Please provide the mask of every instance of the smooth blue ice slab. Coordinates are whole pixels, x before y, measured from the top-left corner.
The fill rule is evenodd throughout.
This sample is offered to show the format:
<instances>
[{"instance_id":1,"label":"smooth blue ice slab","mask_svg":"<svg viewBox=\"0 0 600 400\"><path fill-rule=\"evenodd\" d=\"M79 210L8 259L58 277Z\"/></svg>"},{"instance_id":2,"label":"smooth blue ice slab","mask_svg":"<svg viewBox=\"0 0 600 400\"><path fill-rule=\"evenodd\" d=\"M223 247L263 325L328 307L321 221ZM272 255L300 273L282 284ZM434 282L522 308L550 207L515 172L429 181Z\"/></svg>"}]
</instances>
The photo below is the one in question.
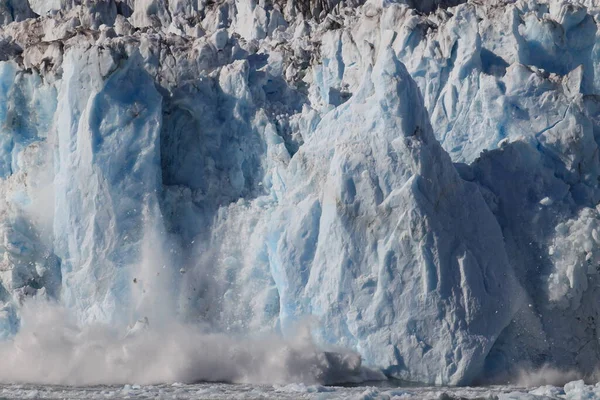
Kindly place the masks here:
<instances>
[{"instance_id":1,"label":"smooth blue ice slab","mask_svg":"<svg viewBox=\"0 0 600 400\"><path fill-rule=\"evenodd\" d=\"M57 146L54 187L55 198L54 243L56 253L62 260L63 282L62 300L69 307L75 309L82 320L112 321L128 318L132 267L142 259L140 254L145 224L144 211L155 207L161 186L159 139L162 119L161 110L162 99L147 72L140 65L141 57L134 52L120 68L105 79L99 70L103 63L111 63L110 55L98 48L75 47L66 53L65 71L59 91L58 114L56 118Z\"/></svg>"}]
</instances>

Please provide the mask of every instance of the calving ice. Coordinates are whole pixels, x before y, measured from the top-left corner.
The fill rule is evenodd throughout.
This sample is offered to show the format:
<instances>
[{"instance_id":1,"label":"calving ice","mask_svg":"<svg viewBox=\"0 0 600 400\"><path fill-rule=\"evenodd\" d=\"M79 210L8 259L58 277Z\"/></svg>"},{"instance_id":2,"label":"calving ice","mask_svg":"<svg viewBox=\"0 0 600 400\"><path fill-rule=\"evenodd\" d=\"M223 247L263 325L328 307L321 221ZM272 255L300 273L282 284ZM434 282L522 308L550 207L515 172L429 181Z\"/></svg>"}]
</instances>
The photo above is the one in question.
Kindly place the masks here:
<instances>
[{"instance_id":1,"label":"calving ice","mask_svg":"<svg viewBox=\"0 0 600 400\"><path fill-rule=\"evenodd\" d=\"M598 1L391 1L115 0L9 0L0 6L0 228L0 338L0 354L11 361L0 366L0 381L72 384L151 383L209 380L258 383L334 383L391 377L428 384L457 385L515 379L517 371L549 366L585 377L597 370L599 358L600 183L600 50ZM48 353L47 361L72 368L43 375L50 366L40 362L36 374L10 366L35 361L34 353ZM145 357L158 345L161 349L152 361Z\"/></svg>"}]
</instances>

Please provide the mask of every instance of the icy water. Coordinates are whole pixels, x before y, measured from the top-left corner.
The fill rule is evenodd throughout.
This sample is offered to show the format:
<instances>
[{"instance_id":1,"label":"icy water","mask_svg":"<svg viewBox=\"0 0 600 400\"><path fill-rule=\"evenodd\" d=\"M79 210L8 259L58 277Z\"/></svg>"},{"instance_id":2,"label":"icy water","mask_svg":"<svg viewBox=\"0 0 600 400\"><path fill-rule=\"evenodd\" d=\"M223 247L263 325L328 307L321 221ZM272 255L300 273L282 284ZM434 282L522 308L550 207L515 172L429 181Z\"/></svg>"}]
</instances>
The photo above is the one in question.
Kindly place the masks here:
<instances>
[{"instance_id":1,"label":"icy water","mask_svg":"<svg viewBox=\"0 0 600 400\"><path fill-rule=\"evenodd\" d=\"M437 399L441 400L466 399L595 399L600 391L597 386L587 386L575 381L563 387L546 386L538 388L526 388L506 386L448 388L438 387L392 387L383 385L346 387L293 384L285 385L263 385L208 383L188 385L180 384L145 386L136 385L77 387L22 385L0 385L0 399L365 399Z\"/></svg>"}]
</instances>

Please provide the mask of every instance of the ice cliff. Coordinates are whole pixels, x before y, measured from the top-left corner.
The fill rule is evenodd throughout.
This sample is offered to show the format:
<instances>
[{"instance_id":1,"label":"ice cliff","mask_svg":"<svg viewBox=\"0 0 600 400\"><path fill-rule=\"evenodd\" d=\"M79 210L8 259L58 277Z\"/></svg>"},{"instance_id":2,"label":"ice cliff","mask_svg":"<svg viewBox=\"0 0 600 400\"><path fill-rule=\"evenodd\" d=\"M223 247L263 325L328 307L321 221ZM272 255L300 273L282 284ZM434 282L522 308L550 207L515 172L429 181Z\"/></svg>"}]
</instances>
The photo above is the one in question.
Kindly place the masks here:
<instances>
[{"instance_id":1,"label":"ice cliff","mask_svg":"<svg viewBox=\"0 0 600 400\"><path fill-rule=\"evenodd\" d=\"M352 349L361 354L364 363L399 379L438 384L461 384L505 378L516 368L548 365L590 373L598 366L600 310L600 157L600 3L561 1L422 1L86 0L4 0L0 5L0 306L0 337L9 338L19 330L22 303L29 297L58 301L85 323L128 324L149 315L159 321L169 315L227 333L272 332L293 335L298 323L311 316L319 343Z\"/></svg>"}]
</instances>

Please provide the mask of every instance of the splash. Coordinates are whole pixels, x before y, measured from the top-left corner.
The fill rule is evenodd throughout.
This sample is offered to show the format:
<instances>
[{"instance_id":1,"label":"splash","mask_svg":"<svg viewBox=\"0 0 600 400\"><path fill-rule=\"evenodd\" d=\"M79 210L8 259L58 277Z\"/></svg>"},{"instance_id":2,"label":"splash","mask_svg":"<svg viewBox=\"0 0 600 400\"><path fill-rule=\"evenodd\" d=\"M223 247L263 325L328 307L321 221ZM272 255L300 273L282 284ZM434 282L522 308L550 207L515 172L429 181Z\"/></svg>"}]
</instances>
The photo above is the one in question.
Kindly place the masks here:
<instances>
[{"instance_id":1,"label":"splash","mask_svg":"<svg viewBox=\"0 0 600 400\"><path fill-rule=\"evenodd\" d=\"M382 374L362 367L360 355L349 351L324 351L313 342L308 325L300 328L296 337L286 340L276 335L253 338L238 338L221 334L206 333L197 327L176 323L169 325L153 326L151 320L140 321L125 333L104 325L79 327L61 306L39 301L33 301L23 307L23 327L12 340L0 344L0 382L73 385L122 384L130 383L147 384L178 382L220 381L225 382L264 384L299 382L310 384L327 384L383 379Z\"/></svg>"},{"instance_id":2,"label":"splash","mask_svg":"<svg viewBox=\"0 0 600 400\"><path fill-rule=\"evenodd\" d=\"M560 368L550 365L544 365L538 368L521 368L516 371L515 376L511 381L517 385L523 387L532 387L548 385L557 386L563 386L567 383L581 379L588 383L594 383L600 381L600 370L596 369L592 373L584 374L580 371L573 369Z\"/></svg>"},{"instance_id":3,"label":"splash","mask_svg":"<svg viewBox=\"0 0 600 400\"><path fill-rule=\"evenodd\" d=\"M144 244L140 263L132 268L133 277L130 310L123 310L133 322L121 327L104 324L84 324L61 305L37 297L24 303L21 314L21 329L10 341L0 342L0 383L30 383L80 386L106 384L149 384L209 381L262 384L288 383L325 384L385 379L383 374L364 367L357 353L341 349L323 349L314 342L311 333L312 323L305 322L297 326L293 337L286 339L274 334L251 337L240 337L210 332L210 325L188 324L177 318L174 284L176 280L171 268L164 268L174 262L165 250L168 246L162 234L164 230L159 214L148 207L144 208L145 223Z\"/></svg>"}]
</instances>

